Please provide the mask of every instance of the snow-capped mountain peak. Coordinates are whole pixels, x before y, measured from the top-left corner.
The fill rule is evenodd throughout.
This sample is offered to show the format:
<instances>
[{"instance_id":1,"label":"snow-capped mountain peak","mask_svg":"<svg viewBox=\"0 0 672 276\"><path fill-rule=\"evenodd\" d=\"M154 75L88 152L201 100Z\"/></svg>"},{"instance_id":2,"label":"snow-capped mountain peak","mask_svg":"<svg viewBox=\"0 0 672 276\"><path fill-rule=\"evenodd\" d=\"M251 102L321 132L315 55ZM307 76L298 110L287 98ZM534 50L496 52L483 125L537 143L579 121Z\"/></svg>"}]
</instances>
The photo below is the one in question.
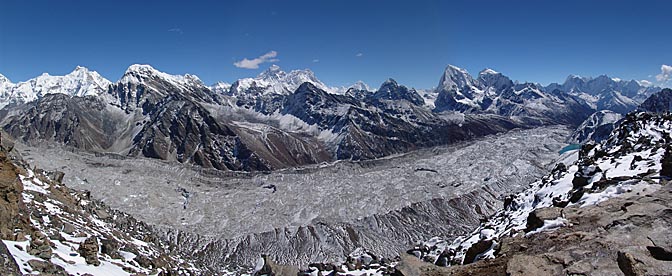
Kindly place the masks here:
<instances>
[{"instance_id":1,"label":"snow-capped mountain peak","mask_svg":"<svg viewBox=\"0 0 672 276\"><path fill-rule=\"evenodd\" d=\"M491 75L502 74L492 69L488 68L487 68L483 70L479 73L479 77L481 75Z\"/></svg>"},{"instance_id":2,"label":"snow-capped mountain peak","mask_svg":"<svg viewBox=\"0 0 672 276\"><path fill-rule=\"evenodd\" d=\"M349 87L350 88L352 88L358 90L371 91L371 89L368 84L364 83L363 81L359 80Z\"/></svg>"},{"instance_id":3,"label":"snow-capped mountain peak","mask_svg":"<svg viewBox=\"0 0 672 276\"><path fill-rule=\"evenodd\" d=\"M485 69L480 72L477 81L485 88L489 88L494 94L496 90L497 91L501 91L509 88L513 86L514 84L512 80L500 73L491 69Z\"/></svg>"},{"instance_id":4,"label":"snow-capped mountain peak","mask_svg":"<svg viewBox=\"0 0 672 276\"><path fill-rule=\"evenodd\" d=\"M210 88L213 92L221 94L224 93L228 93L231 87L231 84L226 82L219 81L214 84L210 86Z\"/></svg>"},{"instance_id":5,"label":"snow-capped mountain peak","mask_svg":"<svg viewBox=\"0 0 672 276\"><path fill-rule=\"evenodd\" d=\"M0 85L7 83L11 83L11 82L8 78L1 74L0 75Z\"/></svg>"},{"instance_id":6,"label":"snow-capped mountain peak","mask_svg":"<svg viewBox=\"0 0 672 276\"><path fill-rule=\"evenodd\" d=\"M70 73L63 76L51 76L47 72L35 78L26 81L13 84L7 80L7 82L0 81L0 90L0 108L12 103L23 103L30 102L42 97L47 94L65 94L71 96L80 96L99 95L107 89L111 82L103 77L95 71L92 71L85 67L78 66Z\"/></svg>"},{"instance_id":7,"label":"snow-capped mountain peak","mask_svg":"<svg viewBox=\"0 0 672 276\"><path fill-rule=\"evenodd\" d=\"M544 88L547 91L560 90L582 99L593 108L597 110L607 109L623 114L634 109L637 105L649 96L660 90L660 88L651 86L650 83L643 83L633 80L627 81L605 75L601 75L594 78L582 77L575 75L569 75L563 84L552 83Z\"/></svg>"},{"instance_id":8,"label":"snow-capped mountain peak","mask_svg":"<svg viewBox=\"0 0 672 276\"><path fill-rule=\"evenodd\" d=\"M308 82L325 91L332 92L332 89L328 87L318 79L317 79L312 71L308 69L300 70L293 70L288 73L284 71L277 65L271 65L268 69L259 74L256 78L244 78L234 82L231 86L230 93L233 95L250 94L248 92L254 89L254 93L267 94L277 94L284 95L292 93L303 83Z\"/></svg>"},{"instance_id":9,"label":"snow-capped mountain peak","mask_svg":"<svg viewBox=\"0 0 672 276\"><path fill-rule=\"evenodd\" d=\"M436 91L445 90L452 90L461 89L466 87L475 85L475 81L472 77L466 70L453 65L448 65L445 70L441 78L438 86Z\"/></svg>"},{"instance_id":10,"label":"snow-capped mountain peak","mask_svg":"<svg viewBox=\"0 0 672 276\"><path fill-rule=\"evenodd\" d=\"M158 78L165 80L178 87L189 86L204 86L201 80L197 76L189 74L181 75L173 75L159 71L150 65L144 64L132 64L126 71L119 81L119 83L145 84L147 80Z\"/></svg>"},{"instance_id":11,"label":"snow-capped mountain peak","mask_svg":"<svg viewBox=\"0 0 672 276\"><path fill-rule=\"evenodd\" d=\"M378 91L373 94L373 98L381 100L405 100L416 105L424 105L424 99L419 95L415 89L410 89L402 85L399 85L393 78L389 78L382 84Z\"/></svg>"},{"instance_id":12,"label":"snow-capped mountain peak","mask_svg":"<svg viewBox=\"0 0 672 276\"><path fill-rule=\"evenodd\" d=\"M390 87L395 87L399 86L397 82L393 79L391 78L389 78L381 84L380 90L392 86Z\"/></svg>"}]
</instances>

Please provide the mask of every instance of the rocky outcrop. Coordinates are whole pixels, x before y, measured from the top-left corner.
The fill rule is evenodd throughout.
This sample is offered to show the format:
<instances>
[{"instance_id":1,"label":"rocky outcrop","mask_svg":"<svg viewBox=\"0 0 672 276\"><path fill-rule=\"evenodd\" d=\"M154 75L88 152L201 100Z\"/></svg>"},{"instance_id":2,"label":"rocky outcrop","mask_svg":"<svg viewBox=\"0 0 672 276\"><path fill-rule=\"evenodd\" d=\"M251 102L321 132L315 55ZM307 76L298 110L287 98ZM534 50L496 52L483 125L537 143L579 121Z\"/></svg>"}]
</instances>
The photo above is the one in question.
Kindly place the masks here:
<instances>
[{"instance_id":1,"label":"rocky outcrop","mask_svg":"<svg viewBox=\"0 0 672 276\"><path fill-rule=\"evenodd\" d=\"M9 156L4 148L5 141L9 139L5 137L3 143L2 150L0 150L0 239L15 240L19 238L14 231L16 229L27 229L29 224L29 220L26 215L27 213L25 206L21 200L21 195L23 192L23 187L18 176L19 169L12 164Z\"/></svg>"},{"instance_id":2,"label":"rocky outcrop","mask_svg":"<svg viewBox=\"0 0 672 276\"><path fill-rule=\"evenodd\" d=\"M125 271L129 273L154 274L160 270L164 273L174 273L182 275L211 275L211 270L199 264L189 262L167 250L170 245L160 242L147 225L134 219L128 215L112 209L90 198L90 193L71 190L58 181L63 178L62 173L45 171L35 168L31 169L19 155L13 155L9 159L4 146L0 150L0 163L3 174L0 174L0 183L12 183L14 191L20 199L19 204L0 203L5 209L12 210L6 206L13 205L21 211L15 219L3 220L2 233L12 233L3 236L0 248L0 262L5 263L0 269L1 275L14 275L12 263L17 264L21 274L39 273L45 275L72 275L83 274L81 269L87 270L86 265L102 266L111 271ZM132 260L125 260L120 251L124 251L125 257L131 254L148 261L141 264ZM24 220L22 215L30 216L30 220ZM102 239L102 247L98 241ZM89 236L83 240L79 238Z\"/></svg>"},{"instance_id":3,"label":"rocky outcrop","mask_svg":"<svg viewBox=\"0 0 672 276\"><path fill-rule=\"evenodd\" d=\"M92 236L83 241L79 246L79 252L81 256L85 258L86 263L97 266L100 265L100 261L98 259L98 255L99 247L97 238Z\"/></svg>"},{"instance_id":4,"label":"rocky outcrop","mask_svg":"<svg viewBox=\"0 0 672 276\"><path fill-rule=\"evenodd\" d=\"M41 275L65 276L69 275L64 268L47 261L37 260L28 260L27 263L31 268L32 272L36 272Z\"/></svg>"},{"instance_id":5,"label":"rocky outcrop","mask_svg":"<svg viewBox=\"0 0 672 276\"><path fill-rule=\"evenodd\" d=\"M544 208L537 209L531 212L528 216L526 222L526 227L525 231L528 232L532 231L544 226L546 220L552 220L562 216L562 208L554 207L550 207Z\"/></svg>"},{"instance_id":6,"label":"rocky outcrop","mask_svg":"<svg viewBox=\"0 0 672 276\"><path fill-rule=\"evenodd\" d=\"M261 256L263 263L262 267L253 274L255 276L261 276L265 275L269 276L294 275L299 275L299 271L298 267L294 266L289 266L279 265L274 262L269 256L263 255Z\"/></svg>"},{"instance_id":7,"label":"rocky outcrop","mask_svg":"<svg viewBox=\"0 0 672 276\"><path fill-rule=\"evenodd\" d=\"M32 233L29 245L28 252L30 254L48 261L52 256L52 247L55 246L45 234L39 231L36 231Z\"/></svg>"}]
</instances>

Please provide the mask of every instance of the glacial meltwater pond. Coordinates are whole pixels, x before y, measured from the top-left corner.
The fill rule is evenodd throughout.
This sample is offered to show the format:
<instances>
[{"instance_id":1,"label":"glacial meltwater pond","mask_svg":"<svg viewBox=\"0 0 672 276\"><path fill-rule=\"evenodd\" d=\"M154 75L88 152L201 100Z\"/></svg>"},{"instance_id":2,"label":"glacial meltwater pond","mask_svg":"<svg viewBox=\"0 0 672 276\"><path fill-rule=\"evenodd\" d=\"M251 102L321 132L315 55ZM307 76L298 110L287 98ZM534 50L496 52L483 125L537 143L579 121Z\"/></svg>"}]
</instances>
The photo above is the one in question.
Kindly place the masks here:
<instances>
[{"instance_id":1,"label":"glacial meltwater pond","mask_svg":"<svg viewBox=\"0 0 672 276\"><path fill-rule=\"evenodd\" d=\"M571 144L566 146L559 151L559 154L562 154L569 151L576 150L581 148L581 144Z\"/></svg>"}]
</instances>

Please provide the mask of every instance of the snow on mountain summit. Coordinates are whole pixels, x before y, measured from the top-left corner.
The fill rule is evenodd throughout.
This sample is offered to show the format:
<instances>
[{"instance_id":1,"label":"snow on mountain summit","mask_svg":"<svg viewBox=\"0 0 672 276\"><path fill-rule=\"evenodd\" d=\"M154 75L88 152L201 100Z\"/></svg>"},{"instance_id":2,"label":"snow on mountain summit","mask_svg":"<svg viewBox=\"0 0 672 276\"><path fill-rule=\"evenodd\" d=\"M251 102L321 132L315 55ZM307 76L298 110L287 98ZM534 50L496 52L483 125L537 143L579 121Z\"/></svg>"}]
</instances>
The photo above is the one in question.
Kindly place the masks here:
<instances>
[{"instance_id":1,"label":"snow on mountain summit","mask_svg":"<svg viewBox=\"0 0 672 276\"><path fill-rule=\"evenodd\" d=\"M85 67L78 66L70 73L63 76L51 76L47 72L35 78L26 81L13 84L5 77L0 83L0 108L12 103L18 104L33 101L47 94L64 94L72 96L80 96L98 95L103 92L106 91L111 82L103 77L95 71L92 71Z\"/></svg>"},{"instance_id":2,"label":"snow on mountain summit","mask_svg":"<svg viewBox=\"0 0 672 276\"><path fill-rule=\"evenodd\" d=\"M174 75L162 72L154 68L150 65L144 64L132 64L126 71L119 81L121 83L143 84L147 79L158 78L163 79L179 87L195 85L200 86L204 85L202 81L197 76L189 74L181 75Z\"/></svg>"},{"instance_id":3,"label":"snow on mountain summit","mask_svg":"<svg viewBox=\"0 0 672 276\"><path fill-rule=\"evenodd\" d=\"M476 86L475 80L472 77L466 70L456 66L452 65L448 65L445 70L439 82L437 90L445 89L443 90L453 90L460 89L464 88L468 86Z\"/></svg>"},{"instance_id":4,"label":"snow on mountain summit","mask_svg":"<svg viewBox=\"0 0 672 276\"><path fill-rule=\"evenodd\" d=\"M233 95L238 95L245 94L251 89L260 94L276 94L285 95L294 92L299 86L305 82L309 82L313 84L317 87L325 91L330 92L333 90L317 79L312 71L308 69L300 70L293 70L289 72L284 72L278 65L272 65L267 69L254 78L247 78L239 79L231 85L230 94Z\"/></svg>"}]
</instances>

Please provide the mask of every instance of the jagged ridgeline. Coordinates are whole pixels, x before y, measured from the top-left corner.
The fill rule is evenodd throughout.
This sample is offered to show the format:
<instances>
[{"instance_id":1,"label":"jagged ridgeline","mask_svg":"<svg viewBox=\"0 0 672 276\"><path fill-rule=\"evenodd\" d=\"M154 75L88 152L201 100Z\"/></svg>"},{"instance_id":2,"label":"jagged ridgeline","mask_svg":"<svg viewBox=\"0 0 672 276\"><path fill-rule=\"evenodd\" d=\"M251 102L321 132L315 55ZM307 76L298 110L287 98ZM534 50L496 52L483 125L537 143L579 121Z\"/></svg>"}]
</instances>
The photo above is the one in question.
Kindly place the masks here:
<instances>
[{"instance_id":1,"label":"jagged ridgeline","mask_svg":"<svg viewBox=\"0 0 672 276\"><path fill-rule=\"evenodd\" d=\"M630 111L656 88L640 86L638 82L614 80L602 75L595 79L571 77L562 85L554 84L544 87L538 84L513 82L508 77L489 69L482 71L475 80L465 70L448 65L436 89L414 90L388 79L376 92L360 82L350 87L335 88L325 85L309 70L295 70L288 73L273 66L255 78L240 79L232 84L222 83L206 86L194 75L169 75L146 65L132 65L117 82L110 82L94 72L80 66L67 76L51 76L44 74L28 81L14 84L4 77L0 78L0 100L3 129L10 135L26 143L38 144L53 142L88 151L110 153L131 157L140 156L192 164L208 168L237 171L264 171L345 159L372 159L431 146L442 145L517 128L524 128L552 124L578 125L595 110L611 110L618 113Z\"/></svg>"}]
</instances>

